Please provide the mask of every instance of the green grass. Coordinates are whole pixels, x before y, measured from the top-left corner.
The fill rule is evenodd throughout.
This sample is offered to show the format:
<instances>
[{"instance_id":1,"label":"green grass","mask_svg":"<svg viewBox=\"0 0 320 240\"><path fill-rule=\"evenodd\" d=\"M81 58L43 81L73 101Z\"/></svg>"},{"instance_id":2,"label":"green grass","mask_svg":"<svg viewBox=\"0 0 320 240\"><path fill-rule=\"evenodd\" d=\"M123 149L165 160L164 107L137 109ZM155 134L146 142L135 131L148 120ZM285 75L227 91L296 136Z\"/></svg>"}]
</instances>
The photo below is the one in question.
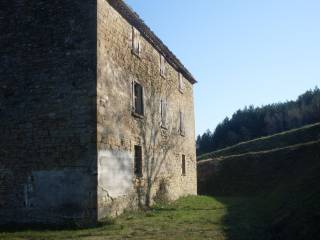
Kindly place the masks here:
<instances>
[{"instance_id":1,"label":"green grass","mask_svg":"<svg viewBox=\"0 0 320 240\"><path fill-rule=\"evenodd\" d=\"M172 204L161 206L156 206L149 211L126 213L116 219L110 225L109 221L98 227L89 229L59 230L21 230L17 229L11 230L0 229L0 239L32 240L39 239L88 239L92 240L105 239L110 239L114 240L121 239L172 239L176 240L183 239L210 239L223 240L227 239L227 231L228 227L224 223L229 207L237 204L242 199L238 198L215 199L211 197L201 196L191 196L180 199Z\"/></svg>"},{"instance_id":2,"label":"green grass","mask_svg":"<svg viewBox=\"0 0 320 240\"><path fill-rule=\"evenodd\" d=\"M307 125L300 128L294 129L276 134L255 139L246 142L242 142L232 146L199 156L197 158L198 161L214 158L224 157L226 156L243 154L249 152L255 152L264 151L277 148L281 148L293 145L314 141L320 140L320 122L315 124Z\"/></svg>"},{"instance_id":3,"label":"green grass","mask_svg":"<svg viewBox=\"0 0 320 240\"><path fill-rule=\"evenodd\" d=\"M224 225L229 227L226 233L229 239L238 239L266 240L281 239L290 240L319 239L320 231L320 141L316 141L267 151L228 156L222 158L198 162L198 188L200 193L215 196L227 196L231 198L240 197L245 200L239 205L231 206L222 200L228 207L228 213L224 218ZM239 221L243 224L233 224Z\"/></svg>"},{"instance_id":4,"label":"green grass","mask_svg":"<svg viewBox=\"0 0 320 240\"><path fill-rule=\"evenodd\" d=\"M152 209L148 211L126 213L111 222L102 223L99 227L87 229L54 230L38 229L39 230L4 229L0 230L0 239L4 240L8 239L23 240L79 239L94 240L107 239L118 240L122 239L175 240L193 240L206 239L223 240L234 239L236 240L265 239L269 238L252 238L262 235L267 236L264 224L258 216L258 212L251 198L233 197L224 197L216 198L205 196L188 196L168 205L156 206Z\"/></svg>"},{"instance_id":5,"label":"green grass","mask_svg":"<svg viewBox=\"0 0 320 240\"><path fill-rule=\"evenodd\" d=\"M281 184L271 191L250 196L243 195L223 197L193 196L182 198L171 204L154 206L150 211L128 212L112 221L108 219L98 227L86 229L53 230L45 229L0 229L0 240L12 239L19 240L49 240L53 239L110 240L130 239L143 240L199 240L203 239L224 240L242 240L307 239L315 240L319 235L320 199L318 183L319 179L315 173L320 169L314 169L305 174L306 178L288 181Z\"/></svg>"}]
</instances>

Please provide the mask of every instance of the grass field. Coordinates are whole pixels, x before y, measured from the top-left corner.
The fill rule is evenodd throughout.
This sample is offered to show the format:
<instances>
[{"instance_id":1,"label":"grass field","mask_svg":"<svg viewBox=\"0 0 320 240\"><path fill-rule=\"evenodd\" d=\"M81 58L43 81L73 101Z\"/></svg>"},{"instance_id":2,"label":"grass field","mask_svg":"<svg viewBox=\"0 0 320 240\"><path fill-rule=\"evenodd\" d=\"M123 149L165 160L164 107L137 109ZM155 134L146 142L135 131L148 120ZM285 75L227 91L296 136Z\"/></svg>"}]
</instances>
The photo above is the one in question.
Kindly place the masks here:
<instances>
[{"instance_id":1,"label":"grass field","mask_svg":"<svg viewBox=\"0 0 320 240\"><path fill-rule=\"evenodd\" d=\"M0 239L23 239L27 240L40 239L88 239L92 240L105 239L110 239L114 240L121 239L172 239L176 240L183 239L213 239L222 240L227 239L227 231L228 227L224 223L225 217L228 212L228 206L236 203L239 200L232 198L223 201L208 197L189 197L183 198L174 203L169 205L156 207L149 211L134 213L126 213L110 222L103 223L98 227L89 229L59 230L44 230L46 229L36 230L20 229L2 230L0 234Z\"/></svg>"}]
</instances>

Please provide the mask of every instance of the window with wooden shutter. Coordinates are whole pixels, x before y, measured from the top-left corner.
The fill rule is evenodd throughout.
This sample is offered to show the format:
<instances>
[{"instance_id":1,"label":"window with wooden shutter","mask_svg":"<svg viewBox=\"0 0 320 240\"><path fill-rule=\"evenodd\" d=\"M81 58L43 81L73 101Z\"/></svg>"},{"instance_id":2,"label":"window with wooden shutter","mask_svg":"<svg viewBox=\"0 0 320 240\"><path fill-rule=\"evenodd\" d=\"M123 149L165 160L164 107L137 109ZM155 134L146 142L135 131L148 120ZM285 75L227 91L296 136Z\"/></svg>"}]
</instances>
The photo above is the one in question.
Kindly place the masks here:
<instances>
[{"instance_id":1,"label":"window with wooden shutter","mask_svg":"<svg viewBox=\"0 0 320 240\"><path fill-rule=\"evenodd\" d=\"M139 55L141 50L140 41L140 32L136 29L133 27L132 28L132 52L137 55Z\"/></svg>"},{"instance_id":2,"label":"window with wooden shutter","mask_svg":"<svg viewBox=\"0 0 320 240\"><path fill-rule=\"evenodd\" d=\"M163 77L165 77L166 73L166 61L165 57L160 54L160 75Z\"/></svg>"},{"instance_id":3,"label":"window with wooden shutter","mask_svg":"<svg viewBox=\"0 0 320 240\"><path fill-rule=\"evenodd\" d=\"M142 163L142 147L138 145L135 145L134 148L134 173L136 177L141 177L143 176Z\"/></svg>"},{"instance_id":4,"label":"window with wooden shutter","mask_svg":"<svg viewBox=\"0 0 320 240\"><path fill-rule=\"evenodd\" d=\"M143 87L138 83L134 81L132 83L132 109L133 113L137 114L141 116L145 115L144 114L144 108L143 91Z\"/></svg>"},{"instance_id":5,"label":"window with wooden shutter","mask_svg":"<svg viewBox=\"0 0 320 240\"><path fill-rule=\"evenodd\" d=\"M179 74L179 90L182 94L184 91L184 87L185 89L184 82L184 78L182 74L180 72Z\"/></svg>"},{"instance_id":6,"label":"window with wooden shutter","mask_svg":"<svg viewBox=\"0 0 320 240\"><path fill-rule=\"evenodd\" d=\"M182 111L180 111L179 116L180 120L180 124L179 129L180 135L185 136L185 126L184 119L184 115Z\"/></svg>"},{"instance_id":7,"label":"window with wooden shutter","mask_svg":"<svg viewBox=\"0 0 320 240\"><path fill-rule=\"evenodd\" d=\"M167 102L165 100L161 99L160 103L160 107L161 123L161 127L166 128L167 128Z\"/></svg>"}]
</instances>

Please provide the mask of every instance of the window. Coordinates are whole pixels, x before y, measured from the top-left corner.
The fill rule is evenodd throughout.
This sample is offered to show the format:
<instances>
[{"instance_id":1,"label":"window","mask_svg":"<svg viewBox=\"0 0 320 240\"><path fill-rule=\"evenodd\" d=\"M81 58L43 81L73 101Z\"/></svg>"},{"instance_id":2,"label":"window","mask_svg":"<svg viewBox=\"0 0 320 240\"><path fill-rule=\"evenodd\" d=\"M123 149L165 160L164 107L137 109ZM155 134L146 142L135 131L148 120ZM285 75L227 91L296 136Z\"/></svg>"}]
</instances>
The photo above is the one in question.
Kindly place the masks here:
<instances>
[{"instance_id":1,"label":"window","mask_svg":"<svg viewBox=\"0 0 320 240\"><path fill-rule=\"evenodd\" d=\"M133 27L132 28L132 52L137 55L139 56L141 50L140 41L140 32L136 29Z\"/></svg>"},{"instance_id":2,"label":"window","mask_svg":"<svg viewBox=\"0 0 320 240\"><path fill-rule=\"evenodd\" d=\"M163 128L167 128L167 102L165 100L161 99L160 103L160 107L161 121L161 127Z\"/></svg>"},{"instance_id":3,"label":"window","mask_svg":"<svg viewBox=\"0 0 320 240\"><path fill-rule=\"evenodd\" d=\"M184 83L184 79L182 74L180 72L179 74L179 90L182 94L184 91L184 87L185 89Z\"/></svg>"},{"instance_id":4,"label":"window","mask_svg":"<svg viewBox=\"0 0 320 240\"><path fill-rule=\"evenodd\" d=\"M165 60L164 56L160 55L160 75L163 77L165 77L166 71L166 58Z\"/></svg>"},{"instance_id":5,"label":"window","mask_svg":"<svg viewBox=\"0 0 320 240\"><path fill-rule=\"evenodd\" d=\"M185 155L182 155L182 166L181 164L182 170L182 175L185 176L186 174L186 166Z\"/></svg>"},{"instance_id":6,"label":"window","mask_svg":"<svg viewBox=\"0 0 320 240\"><path fill-rule=\"evenodd\" d=\"M133 83L132 81L132 98L133 96L132 103L133 113L137 114L141 116L145 115L144 114L144 110L143 95L143 87L138 83L134 81Z\"/></svg>"},{"instance_id":7,"label":"window","mask_svg":"<svg viewBox=\"0 0 320 240\"><path fill-rule=\"evenodd\" d=\"M179 125L179 131L182 136L185 136L185 130L184 119L184 115L182 111L180 111L179 114L180 121L178 122L180 122Z\"/></svg>"},{"instance_id":8,"label":"window","mask_svg":"<svg viewBox=\"0 0 320 240\"><path fill-rule=\"evenodd\" d=\"M137 145L135 145L134 148L134 173L136 177L141 177L143 176L142 167L142 147Z\"/></svg>"}]
</instances>

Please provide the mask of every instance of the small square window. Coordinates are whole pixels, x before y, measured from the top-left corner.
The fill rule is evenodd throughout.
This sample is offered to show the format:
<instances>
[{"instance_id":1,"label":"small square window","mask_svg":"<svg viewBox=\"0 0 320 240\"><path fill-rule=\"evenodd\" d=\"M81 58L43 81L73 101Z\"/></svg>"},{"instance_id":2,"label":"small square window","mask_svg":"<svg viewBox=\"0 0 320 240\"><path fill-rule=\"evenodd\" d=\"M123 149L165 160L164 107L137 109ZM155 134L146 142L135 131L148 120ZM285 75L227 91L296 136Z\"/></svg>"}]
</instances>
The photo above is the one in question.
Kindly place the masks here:
<instances>
[{"instance_id":1,"label":"small square window","mask_svg":"<svg viewBox=\"0 0 320 240\"><path fill-rule=\"evenodd\" d=\"M142 147L138 145L135 145L134 148L134 173L136 177L141 177L143 176L142 165Z\"/></svg>"},{"instance_id":2,"label":"small square window","mask_svg":"<svg viewBox=\"0 0 320 240\"><path fill-rule=\"evenodd\" d=\"M182 175L185 176L186 176L186 159L185 155L182 155L182 166L181 164L182 170Z\"/></svg>"}]
</instances>

